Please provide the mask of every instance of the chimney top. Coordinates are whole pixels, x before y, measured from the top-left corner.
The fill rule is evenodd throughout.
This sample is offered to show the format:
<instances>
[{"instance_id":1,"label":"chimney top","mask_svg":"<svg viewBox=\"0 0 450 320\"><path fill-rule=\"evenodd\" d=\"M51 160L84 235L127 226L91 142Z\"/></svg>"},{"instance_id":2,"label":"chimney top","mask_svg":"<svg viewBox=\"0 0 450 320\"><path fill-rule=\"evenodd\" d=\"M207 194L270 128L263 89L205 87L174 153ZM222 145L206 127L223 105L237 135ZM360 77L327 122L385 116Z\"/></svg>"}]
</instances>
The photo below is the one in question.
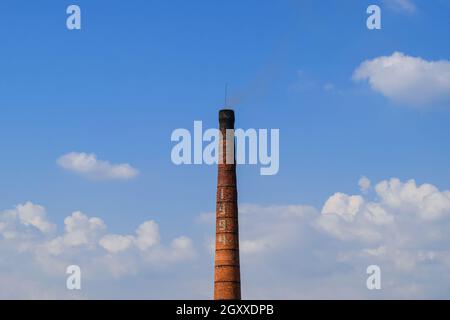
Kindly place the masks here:
<instances>
[{"instance_id":1,"label":"chimney top","mask_svg":"<svg viewBox=\"0 0 450 320\"><path fill-rule=\"evenodd\" d=\"M221 127L223 127L227 129L233 129L235 120L234 110L230 109L223 109L219 111L219 122L221 125Z\"/></svg>"}]
</instances>

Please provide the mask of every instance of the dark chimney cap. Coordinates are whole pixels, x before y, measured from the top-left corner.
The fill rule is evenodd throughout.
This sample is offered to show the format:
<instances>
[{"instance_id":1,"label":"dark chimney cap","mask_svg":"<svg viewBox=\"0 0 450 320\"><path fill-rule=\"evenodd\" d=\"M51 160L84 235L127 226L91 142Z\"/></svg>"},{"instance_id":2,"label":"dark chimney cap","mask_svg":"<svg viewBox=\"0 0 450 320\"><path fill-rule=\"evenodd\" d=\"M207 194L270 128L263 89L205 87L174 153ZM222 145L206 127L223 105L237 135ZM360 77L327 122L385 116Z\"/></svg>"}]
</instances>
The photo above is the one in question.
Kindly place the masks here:
<instances>
[{"instance_id":1,"label":"dark chimney cap","mask_svg":"<svg viewBox=\"0 0 450 320\"><path fill-rule=\"evenodd\" d=\"M223 109L219 111L219 123L232 123L234 126L235 119L234 110L230 109Z\"/></svg>"}]
</instances>

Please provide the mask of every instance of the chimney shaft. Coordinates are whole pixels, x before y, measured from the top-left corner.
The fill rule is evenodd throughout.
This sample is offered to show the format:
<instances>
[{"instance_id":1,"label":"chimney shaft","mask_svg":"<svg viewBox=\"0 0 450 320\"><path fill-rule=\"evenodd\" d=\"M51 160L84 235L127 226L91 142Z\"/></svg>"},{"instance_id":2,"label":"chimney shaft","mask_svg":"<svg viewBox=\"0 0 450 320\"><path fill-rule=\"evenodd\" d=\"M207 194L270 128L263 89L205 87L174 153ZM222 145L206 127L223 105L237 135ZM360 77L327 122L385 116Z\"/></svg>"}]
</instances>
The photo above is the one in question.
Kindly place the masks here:
<instances>
[{"instance_id":1,"label":"chimney shaft","mask_svg":"<svg viewBox=\"0 0 450 320\"><path fill-rule=\"evenodd\" d=\"M234 110L225 109L219 111L219 125L221 133L221 138L218 169L218 179L216 203L216 229L215 262L214 300L241 300L240 273L238 219L237 193L236 180L236 169L235 160L232 164L226 163L227 150L227 135L232 145L228 146L229 150L234 150ZM227 129L233 130L231 135L226 133Z\"/></svg>"}]
</instances>

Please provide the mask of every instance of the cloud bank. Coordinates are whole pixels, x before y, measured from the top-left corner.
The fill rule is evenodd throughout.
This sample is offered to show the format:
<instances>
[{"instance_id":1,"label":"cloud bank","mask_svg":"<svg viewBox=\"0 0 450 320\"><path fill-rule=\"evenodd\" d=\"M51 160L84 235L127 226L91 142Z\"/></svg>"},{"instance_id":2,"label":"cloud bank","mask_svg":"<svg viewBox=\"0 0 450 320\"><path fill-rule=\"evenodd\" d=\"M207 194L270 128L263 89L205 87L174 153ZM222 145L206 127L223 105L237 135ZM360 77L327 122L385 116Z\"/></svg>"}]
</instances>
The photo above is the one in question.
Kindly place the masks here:
<instances>
[{"instance_id":1,"label":"cloud bank","mask_svg":"<svg viewBox=\"0 0 450 320\"><path fill-rule=\"evenodd\" d=\"M139 172L129 164L112 164L107 161L99 160L95 154L71 152L62 156L57 160L57 164L61 167L67 170L80 174L85 177L95 179L102 179L106 180L119 179L123 180L135 178Z\"/></svg>"},{"instance_id":2,"label":"cloud bank","mask_svg":"<svg viewBox=\"0 0 450 320\"><path fill-rule=\"evenodd\" d=\"M430 184L418 184L413 180L404 181L394 178L376 183L373 188L368 178L364 178L361 194L334 193L326 200L321 208L303 205L277 206L241 205L240 212L242 278L245 282L243 295L250 298L343 299L363 299L382 298L391 299L448 298L450 294L450 233L450 190L442 191ZM366 288L367 267L374 264L380 266L382 273L382 290L371 291Z\"/></svg>"},{"instance_id":3,"label":"cloud bank","mask_svg":"<svg viewBox=\"0 0 450 320\"><path fill-rule=\"evenodd\" d=\"M58 234L56 225L47 220L44 207L30 202L18 205L13 209L0 212L0 269L0 298L91 298L95 290L89 288L104 285L104 281L118 281L132 277L137 274L146 274L153 270L153 277L183 261L189 261L195 258L196 254L192 240L184 236L176 237L167 245L162 243L158 225L153 219L140 224L133 235L110 234L106 225L101 218L90 217L79 211L75 211L64 219L64 231ZM66 268L73 264L79 265L82 271L82 279L88 289L80 292L73 292L65 289ZM108 292L102 291L94 295L94 297L104 297ZM150 288L151 293L157 294L158 290Z\"/></svg>"},{"instance_id":4,"label":"cloud bank","mask_svg":"<svg viewBox=\"0 0 450 320\"><path fill-rule=\"evenodd\" d=\"M305 204L277 205L242 204L240 208L240 233L243 297L249 299L351 299L394 298L433 299L449 298L450 291L450 190L442 190L429 183L418 184L415 180L403 181L393 178L374 183L364 176L359 182L361 193L353 194L340 191L330 195L319 208ZM0 213L0 254L4 259L0 260L0 289L0 297L39 298L166 298L211 299L213 278L214 214L205 214L200 217L200 233L204 234L205 243L204 250L199 251L191 238L179 236L164 244L157 224L154 220L143 221L134 232L123 234L110 232L103 220L75 211L64 219L64 230L58 233L55 225L48 220L44 207L28 202ZM65 267L77 263L83 270L83 291L74 293L65 290ZM380 266L382 274L382 290L370 290L366 289L367 267L374 264Z\"/></svg>"}]
</instances>

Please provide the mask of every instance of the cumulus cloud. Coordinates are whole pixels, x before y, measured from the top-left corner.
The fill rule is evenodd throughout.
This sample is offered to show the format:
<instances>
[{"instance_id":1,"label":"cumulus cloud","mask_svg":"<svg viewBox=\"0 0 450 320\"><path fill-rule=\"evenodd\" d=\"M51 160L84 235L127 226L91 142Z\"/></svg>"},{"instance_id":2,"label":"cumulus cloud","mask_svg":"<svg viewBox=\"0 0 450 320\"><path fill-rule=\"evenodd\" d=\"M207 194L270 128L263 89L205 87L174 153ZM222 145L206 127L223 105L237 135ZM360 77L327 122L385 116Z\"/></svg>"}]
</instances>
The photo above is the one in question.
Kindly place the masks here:
<instances>
[{"instance_id":1,"label":"cumulus cloud","mask_svg":"<svg viewBox=\"0 0 450 320\"><path fill-rule=\"evenodd\" d=\"M153 221L148 221L140 225L136 232L137 233L136 242L137 246L142 250L146 250L154 245L159 242L159 232L158 225Z\"/></svg>"},{"instance_id":2,"label":"cumulus cloud","mask_svg":"<svg viewBox=\"0 0 450 320\"><path fill-rule=\"evenodd\" d=\"M432 61L428 61L419 57L408 56L399 52L395 52L390 56L383 56L370 60L365 61L354 71L353 78L356 81L367 81L373 90L385 96L395 102L407 105L416 106L428 106L445 101L450 100L450 61L446 60Z\"/></svg>"},{"instance_id":3,"label":"cumulus cloud","mask_svg":"<svg viewBox=\"0 0 450 320\"><path fill-rule=\"evenodd\" d=\"M66 277L66 267L75 263L81 267L84 281L92 286L99 282L113 279L117 280L140 273L148 273L150 269L160 273L181 261L190 260L197 256L192 240L185 236L176 237L168 245L161 243L158 224L154 220L145 221L137 228L134 235L111 234L102 219L89 216L79 211L75 211L64 219L64 230L58 234L55 225L47 221L45 207L29 202L17 205L14 209L0 212L0 284L9 283L7 290L2 286L0 297L9 298L48 298L75 298L86 297L83 293L73 293L65 290L60 279ZM106 292L101 292L95 297L104 296ZM17 284L12 279L21 279Z\"/></svg>"},{"instance_id":4,"label":"cumulus cloud","mask_svg":"<svg viewBox=\"0 0 450 320\"><path fill-rule=\"evenodd\" d=\"M106 228L106 226L102 220L94 217L90 218L78 210L70 216L66 217L64 221L65 227L65 233L61 236L56 237L47 243L46 245L51 254L58 255L64 252L66 248L84 246L90 248L94 247L98 238Z\"/></svg>"},{"instance_id":5,"label":"cumulus cloud","mask_svg":"<svg viewBox=\"0 0 450 320\"><path fill-rule=\"evenodd\" d=\"M430 184L423 184L419 185L413 180L403 182L396 178L382 181L375 186L376 196L375 200L364 199L360 201L357 209L348 201L342 201L339 206L332 208L324 206L321 216L315 221L316 227L331 236L352 246L358 245L361 250L350 250L341 256L343 260L368 258L388 266L398 272L410 272L409 276L428 277L430 282L436 281L432 273L434 268L443 269L448 267L446 258L450 252L448 248L450 240L447 230L450 226L450 191L442 191ZM345 214L355 217L351 220L345 219ZM350 198L347 194L339 197ZM335 198L335 194L327 202Z\"/></svg>"},{"instance_id":6,"label":"cumulus cloud","mask_svg":"<svg viewBox=\"0 0 450 320\"><path fill-rule=\"evenodd\" d=\"M362 197L357 195L355 196L349 196L345 194L341 193L336 193L327 200L322 210L322 214L328 214L333 213L341 217L345 220L350 222L354 220L355 216L359 211L364 201Z\"/></svg>"},{"instance_id":7,"label":"cumulus cloud","mask_svg":"<svg viewBox=\"0 0 450 320\"><path fill-rule=\"evenodd\" d=\"M31 202L26 202L26 203L17 205L14 209L0 212L0 235L7 239L12 239L18 237L23 237L33 231L33 229L45 234L52 232L55 228L55 225L47 221L45 208L39 205L34 204Z\"/></svg>"},{"instance_id":8,"label":"cumulus cloud","mask_svg":"<svg viewBox=\"0 0 450 320\"><path fill-rule=\"evenodd\" d=\"M95 154L71 152L60 157L57 161L58 165L63 168L93 179L131 179L137 176L139 171L128 164L112 164L107 161L99 160Z\"/></svg>"},{"instance_id":9,"label":"cumulus cloud","mask_svg":"<svg viewBox=\"0 0 450 320\"><path fill-rule=\"evenodd\" d=\"M398 179L392 179L389 181L385 181L381 182L375 187L376 191L382 202L391 208L403 212L413 213L419 216L424 220L436 220L446 216L448 217L450 213L450 191L439 191L438 188L430 184L423 184L418 186L414 180L411 180L403 183Z\"/></svg>"},{"instance_id":10,"label":"cumulus cloud","mask_svg":"<svg viewBox=\"0 0 450 320\"><path fill-rule=\"evenodd\" d=\"M427 183L419 184L415 180L402 181L395 178L374 183L374 193L351 194L336 192L325 200L320 210L308 205L278 205L266 206L245 204L240 206L240 231L242 276L246 284L245 296L251 298L390 298L446 298L445 293L450 291L450 277L447 272L450 265L450 213L449 192ZM381 266L383 290L377 292L366 290L366 267L373 264ZM203 214L201 221L207 222L214 230L210 220Z\"/></svg>"},{"instance_id":11,"label":"cumulus cloud","mask_svg":"<svg viewBox=\"0 0 450 320\"><path fill-rule=\"evenodd\" d=\"M109 252L114 253L126 250L134 246L140 250L144 251L154 246L159 243L160 239L159 228L156 222L152 221L146 221L140 225L136 231L136 236L130 235L122 236L124 235L116 235L112 234L106 235L100 240L100 244L103 248Z\"/></svg>"},{"instance_id":12,"label":"cumulus cloud","mask_svg":"<svg viewBox=\"0 0 450 320\"><path fill-rule=\"evenodd\" d=\"M367 177L363 176L359 179L358 184L362 193L367 193L370 188L371 188L371 182Z\"/></svg>"},{"instance_id":13,"label":"cumulus cloud","mask_svg":"<svg viewBox=\"0 0 450 320\"><path fill-rule=\"evenodd\" d=\"M414 180L403 182L396 178L380 182L375 187L377 200L369 201L357 195L353 196L337 193L329 198L322 209L322 216L316 221L319 228L338 238L348 240L358 240L386 245L382 242L393 238L405 237L401 242L407 244L411 238L429 237L436 240L439 238L441 222L450 223L450 191L440 191L434 186L430 184L417 185ZM419 234L414 234L422 227L430 227L434 234L423 232ZM418 230L408 229L414 225ZM450 239L444 236L445 240Z\"/></svg>"},{"instance_id":14,"label":"cumulus cloud","mask_svg":"<svg viewBox=\"0 0 450 320\"><path fill-rule=\"evenodd\" d=\"M450 233L450 192L428 183L418 183L414 180L401 181L397 177L373 183L373 192L354 194L338 191L328 197L319 208L304 204L280 205L240 204L240 233L242 277L245 281L243 296L249 299L326 298L402 298L448 298L445 293L450 292ZM145 221L132 232L123 234L110 232L102 220L76 211L65 219L63 232L57 235L43 232L31 224L24 224L19 215L6 210L0 216L0 256L0 284L8 285L10 296L1 289L0 297L67 297L67 291L58 291L66 266L73 264L81 265L85 285L82 293L94 298L210 298L213 279L213 265L214 213L202 214L198 221L204 226L209 245L208 251L196 252L193 239L183 236L175 237L166 244L162 243L158 225L154 220ZM382 274L382 291L366 290L366 267L374 264L380 266ZM15 231L15 237L6 237L4 231ZM14 279L26 279L16 285ZM32 295L24 294L28 287Z\"/></svg>"},{"instance_id":15,"label":"cumulus cloud","mask_svg":"<svg viewBox=\"0 0 450 320\"><path fill-rule=\"evenodd\" d=\"M117 235L113 234L108 234L110 235L106 235L100 239L99 244L106 250L111 253L117 253L129 249L132 245L134 241L134 237L130 236Z\"/></svg>"}]
</instances>

